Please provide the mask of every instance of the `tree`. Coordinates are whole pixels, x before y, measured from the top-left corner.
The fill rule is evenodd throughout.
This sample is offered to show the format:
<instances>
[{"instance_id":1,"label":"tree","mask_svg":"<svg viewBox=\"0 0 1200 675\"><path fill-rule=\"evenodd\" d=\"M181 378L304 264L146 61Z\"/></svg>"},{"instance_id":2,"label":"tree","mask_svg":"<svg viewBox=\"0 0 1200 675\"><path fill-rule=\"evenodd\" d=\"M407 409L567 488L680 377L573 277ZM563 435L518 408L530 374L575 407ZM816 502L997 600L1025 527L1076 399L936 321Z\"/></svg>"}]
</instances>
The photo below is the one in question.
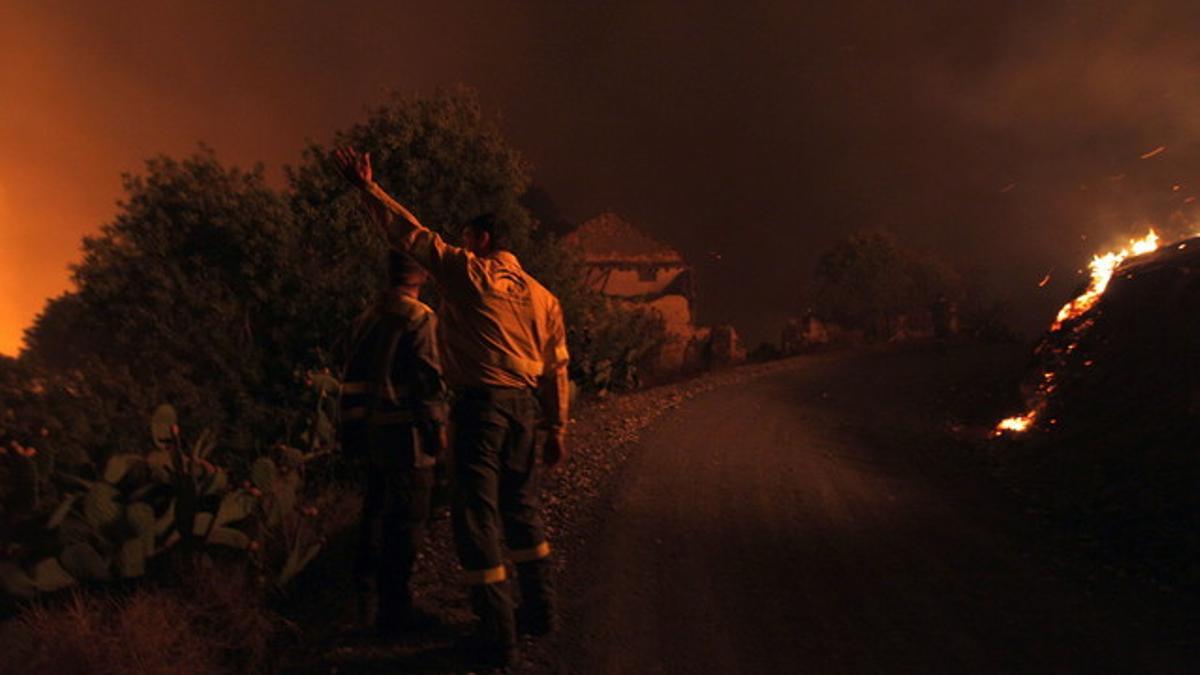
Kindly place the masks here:
<instances>
[{"instance_id":1,"label":"tree","mask_svg":"<svg viewBox=\"0 0 1200 675\"><path fill-rule=\"evenodd\" d=\"M855 233L832 247L818 259L814 280L814 301L819 315L848 327L864 329L872 338L885 338L896 321L904 316L927 311L932 303L940 297L956 299L959 283L957 275L943 264L903 248L887 230L866 230Z\"/></svg>"},{"instance_id":2,"label":"tree","mask_svg":"<svg viewBox=\"0 0 1200 675\"><path fill-rule=\"evenodd\" d=\"M95 412L109 421L107 437L94 439L101 449L141 442L143 421L155 403L168 399L180 408L192 425L218 428L234 449L248 449L259 439L282 432L280 412L291 404L295 367L311 359L311 346L303 329L299 247L284 198L264 184L261 168L248 172L222 166L208 149L180 161L161 156L147 162L144 175L125 176L126 197L115 220L84 241L84 259L72 269L77 289L51 301L26 334L27 348L21 359L53 373L85 372L88 385L111 395L111 408Z\"/></svg>"},{"instance_id":3,"label":"tree","mask_svg":"<svg viewBox=\"0 0 1200 675\"><path fill-rule=\"evenodd\" d=\"M493 214L508 227L508 243L518 254L528 252L533 226L531 218L518 200L529 184L528 167L516 151L507 144L496 121L484 113L477 96L470 90L462 88L439 92L430 98L409 98L396 94L389 102L370 111L364 121L336 133L329 147L314 143L306 149L302 165L288 170L292 201L301 231L314 240L362 259L364 247L381 260L386 245L358 207L358 194L348 189L332 158L333 149L348 145L370 153L378 182L417 215L425 225L454 240L465 223L484 212Z\"/></svg>"},{"instance_id":4,"label":"tree","mask_svg":"<svg viewBox=\"0 0 1200 675\"><path fill-rule=\"evenodd\" d=\"M537 224L537 232L552 233L557 236L565 236L576 228L576 224L567 219L562 213L557 203L547 190L536 184L532 184L521 197L520 202Z\"/></svg>"}]
</instances>

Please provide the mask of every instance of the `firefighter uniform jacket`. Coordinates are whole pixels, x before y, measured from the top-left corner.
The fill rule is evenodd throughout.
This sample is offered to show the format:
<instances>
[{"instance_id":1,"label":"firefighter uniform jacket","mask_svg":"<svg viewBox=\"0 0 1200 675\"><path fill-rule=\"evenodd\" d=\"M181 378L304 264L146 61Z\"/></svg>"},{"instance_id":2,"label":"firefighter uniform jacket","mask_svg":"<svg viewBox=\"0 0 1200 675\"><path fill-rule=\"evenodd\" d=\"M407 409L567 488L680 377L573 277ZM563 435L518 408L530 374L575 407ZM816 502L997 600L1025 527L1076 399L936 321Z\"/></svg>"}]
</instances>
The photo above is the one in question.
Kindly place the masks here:
<instances>
[{"instance_id":1,"label":"firefighter uniform jacket","mask_svg":"<svg viewBox=\"0 0 1200 675\"><path fill-rule=\"evenodd\" d=\"M364 313L355 323L349 339L343 376L340 431L343 447L348 454L366 456L381 466L393 465L398 460L420 468L434 465L438 432L445 424L447 415L444 386L439 355L436 317L432 310L415 298L393 291ZM393 431L400 427L410 427L413 433L412 458L375 456L397 451L393 448L373 448L370 439L376 436L373 431L386 428Z\"/></svg>"},{"instance_id":2,"label":"firefighter uniform jacket","mask_svg":"<svg viewBox=\"0 0 1200 675\"><path fill-rule=\"evenodd\" d=\"M557 298L524 270L514 254L500 250L484 258L446 242L436 233L423 226L374 181L366 187L369 206L387 230L392 246L413 256L437 280L444 302L441 312L445 341L447 381L455 387L495 386L536 388L542 405L543 425L554 433L563 434L569 415L568 349L562 312Z\"/></svg>"}]
</instances>

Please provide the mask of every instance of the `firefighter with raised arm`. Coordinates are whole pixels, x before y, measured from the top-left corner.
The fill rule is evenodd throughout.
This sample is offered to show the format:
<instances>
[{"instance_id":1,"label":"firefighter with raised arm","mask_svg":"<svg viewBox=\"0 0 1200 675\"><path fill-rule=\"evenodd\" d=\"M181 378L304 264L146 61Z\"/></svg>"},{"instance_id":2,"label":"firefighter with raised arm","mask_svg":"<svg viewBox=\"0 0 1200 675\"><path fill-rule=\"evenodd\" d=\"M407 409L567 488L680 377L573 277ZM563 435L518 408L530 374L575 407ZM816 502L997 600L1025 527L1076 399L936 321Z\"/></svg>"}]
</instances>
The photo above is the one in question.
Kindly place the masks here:
<instances>
[{"instance_id":1,"label":"firefighter with raised arm","mask_svg":"<svg viewBox=\"0 0 1200 675\"><path fill-rule=\"evenodd\" d=\"M539 511L538 474L535 439L544 434L542 461L550 469L565 459L569 396L565 326L558 300L522 268L517 258L503 247L503 226L490 216L475 218L462 229L463 246L453 246L423 225L374 181L369 157L346 147L335 156L347 178L360 189L394 249L408 252L429 271L438 284L443 303L440 310L447 379L456 395L453 411L456 491L453 508L456 546L479 622L478 632L465 642L478 658L492 665L505 665L515 656L517 629L537 636L554 627L550 552ZM515 563L521 606L515 610L508 590L506 560Z\"/></svg>"},{"instance_id":2,"label":"firefighter with raised arm","mask_svg":"<svg viewBox=\"0 0 1200 675\"><path fill-rule=\"evenodd\" d=\"M364 499L354 570L360 621L386 635L433 628L437 619L414 606L410 582L417 553L424 540L438 461L446 446L447 408L434 312L417 298L428 274L410 255L393 251L389 257L389 289L354 323L347 340L342 385L340 439L345 452L364 461Z\"/></svg>"}]
</instances>

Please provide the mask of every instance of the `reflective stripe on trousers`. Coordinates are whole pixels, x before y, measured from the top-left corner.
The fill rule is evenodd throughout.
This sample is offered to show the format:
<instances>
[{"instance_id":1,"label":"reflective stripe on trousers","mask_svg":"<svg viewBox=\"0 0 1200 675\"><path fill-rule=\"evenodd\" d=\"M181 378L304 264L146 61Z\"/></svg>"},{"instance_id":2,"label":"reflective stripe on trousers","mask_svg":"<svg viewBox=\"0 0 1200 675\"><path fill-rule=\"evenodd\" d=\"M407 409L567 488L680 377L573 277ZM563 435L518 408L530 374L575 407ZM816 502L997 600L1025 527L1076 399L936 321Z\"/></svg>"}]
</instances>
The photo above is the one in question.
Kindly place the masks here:
<instances>
[{"instance_id":1,"label":"reflective stripe on trousers","mask_svg":"<svg viewBox=\"0 0 1200 675\"><path fill-rule=\"evenodd\" d=\"M507 568L503 565L480 570L463 570L463 579L467 585L479 585L503 582L508 579ZM549 557L551 550L549 542L544 541L535 547L526 549L513 550L509 552L509 560L517 564L531 562Z\"/></svg>"},{"instance_id":2,"label":"reflective stripe on trousers","mask_svg":"<svg viewBox=\"0 0 1200 675\"><path fill-rule=\"evenodd\" d=\"M548 541L544 541L536 546L528 549L511 550L508 557L515 563L521 563L530 562L548 557L552 551Z\"/></svg>"},{"instance_id":3,"label":"reflective stripe on trousers","mask_svg":"<svg viewBox=\"0 0 1200 675\"><path fill-rule=\"evenodd\" d=\"M480 570L464 570L463 575L464 580L467 585L475 586L499 583L507 580L507 571L504 565L494 567Z\"/></svg>"}]
</instances>

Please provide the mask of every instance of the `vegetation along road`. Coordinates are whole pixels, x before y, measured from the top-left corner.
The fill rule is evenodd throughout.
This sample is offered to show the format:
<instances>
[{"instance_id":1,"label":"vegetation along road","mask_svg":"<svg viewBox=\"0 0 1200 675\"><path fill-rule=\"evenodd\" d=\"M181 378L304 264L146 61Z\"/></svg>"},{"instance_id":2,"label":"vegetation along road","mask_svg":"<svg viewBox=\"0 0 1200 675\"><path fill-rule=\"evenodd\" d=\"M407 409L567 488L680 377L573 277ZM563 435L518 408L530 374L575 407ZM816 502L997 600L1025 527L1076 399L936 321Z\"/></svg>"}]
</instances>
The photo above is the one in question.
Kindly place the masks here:
<instances>
[{"instance_id":1,"label":"vegetation along road","mask_svg":"<svg viewBox=\"0 0 1200 675\"><path fill-rule=\"evenodd\" d=\"M983 373L996 372L998 359L1019 367L1021 356L1013 347L970 347L940 354L928 348L802 357L755 380L712 390L685 403L644 433L599 508L598 528L571 553L562 583L565 624L560 632L533 647L522 669L532 672L624 673L1105 672L1174 672L1187 670L1189 644L1164 625L1154 600L1118 579L1096 582L1086 562L1063 560L1052 541L1017 499L990 479L980 458L980 442L955 441L969 421Z\"/></svg>"}]
</instances>

